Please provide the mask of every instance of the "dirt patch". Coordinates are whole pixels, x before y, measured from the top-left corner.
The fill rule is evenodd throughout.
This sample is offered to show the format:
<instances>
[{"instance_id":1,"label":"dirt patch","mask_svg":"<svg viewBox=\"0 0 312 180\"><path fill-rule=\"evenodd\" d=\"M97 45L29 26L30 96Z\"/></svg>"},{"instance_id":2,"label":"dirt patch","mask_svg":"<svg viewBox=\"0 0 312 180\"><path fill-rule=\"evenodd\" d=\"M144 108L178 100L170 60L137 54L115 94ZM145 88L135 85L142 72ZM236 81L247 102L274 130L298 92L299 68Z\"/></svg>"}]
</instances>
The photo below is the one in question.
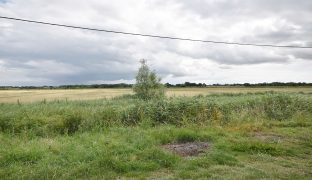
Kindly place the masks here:
<instances>
[{"instance_id":1,"label":"dirt patch","mask_svg":"<svg viewBox=\"0 0 312 180\"><path fill-rule=\"evenodd\" d=\"M172 152L184 157L187 156L195 156L203 152L209 148L209 144L206 142L189 142L187 143L171 144L163 145L163 149L164 148Z\"/></svg>"},{"instance_id":2,"label":"dirt patch","mask_svg":"<svg viewBox=\"0 0 312 180\"><path fill-rule=\"evenodd\" d=\"M283 137L279 135L273 134L269 134L259 133L260 132L253 134L254 137L260 140L268 142L281 142L283 139Z\"/></svg>"}]
</instances>

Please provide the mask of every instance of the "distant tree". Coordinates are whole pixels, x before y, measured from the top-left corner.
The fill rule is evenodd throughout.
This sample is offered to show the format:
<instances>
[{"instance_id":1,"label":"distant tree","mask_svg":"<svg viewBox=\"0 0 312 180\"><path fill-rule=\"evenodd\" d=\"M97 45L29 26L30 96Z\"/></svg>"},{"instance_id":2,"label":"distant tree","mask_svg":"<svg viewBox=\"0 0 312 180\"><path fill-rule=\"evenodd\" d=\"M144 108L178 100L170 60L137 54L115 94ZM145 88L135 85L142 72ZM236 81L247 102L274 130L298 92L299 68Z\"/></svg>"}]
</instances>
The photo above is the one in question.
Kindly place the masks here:
<instances>
[{"instance_id":1,"label":"distant tree","mask_svg":"<svg viewBox=\"0 0 312 180\"><path fill-rule=\"evenodd\" d=\"M165 87L170 88L168 87L173 87L175 86L171 84L167 82L166 84L165 82Z\"/></svg>"},{"instance_id":2,"label":"distant tree","mask_svg":"<svg viewBox=\"0 0 312 180\"><path fill-rule=\"evenodd\" d=\"M140 67L136 76L136 82L133 87L134 92L135 92L138 97L146 100L156 98L163 98L164 96L164 87L162 83L161 82L161 78L157 76L155 72L150 70L145 59L143 59L139 62L141 63L141 67Z\"/></svg>"}]
</instances>

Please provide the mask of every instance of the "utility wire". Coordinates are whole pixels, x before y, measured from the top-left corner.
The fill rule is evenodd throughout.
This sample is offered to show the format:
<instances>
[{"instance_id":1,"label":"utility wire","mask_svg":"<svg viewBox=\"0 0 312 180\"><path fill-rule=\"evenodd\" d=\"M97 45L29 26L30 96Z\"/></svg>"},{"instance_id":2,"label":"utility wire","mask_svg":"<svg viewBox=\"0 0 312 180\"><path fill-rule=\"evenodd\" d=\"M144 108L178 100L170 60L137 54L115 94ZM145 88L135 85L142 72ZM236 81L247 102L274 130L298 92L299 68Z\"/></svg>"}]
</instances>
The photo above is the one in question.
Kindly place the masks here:
<instances>
[{"instance_id":1,"label":"utility wire","mask_svg":"<svg viewBox=\"0 0 312 180\"><path fill-rule=\"evenodd\" d=\"M223 44L230 45L251 46L269 47L282 48L297 48L308 49L312 49L312 46L304 46L284 45L263 44L244 43L234 42L219 41L207 40L184 38L168 36L164 36L147 34L136 33L119 31L110 30L93 28L86 27L76 26L61 24L47 22L30 20L17 18L8 17L4 16L0 16L1 19L5 19L10 20L19 21L31 23L41 24L46 25L63 27L77 29L87 30L91 31L106 32L111 33L128 35L137 36L148 37L165 39L178 40L184 41L201 42L206 43Z\"/></svg>"}]
</instances>

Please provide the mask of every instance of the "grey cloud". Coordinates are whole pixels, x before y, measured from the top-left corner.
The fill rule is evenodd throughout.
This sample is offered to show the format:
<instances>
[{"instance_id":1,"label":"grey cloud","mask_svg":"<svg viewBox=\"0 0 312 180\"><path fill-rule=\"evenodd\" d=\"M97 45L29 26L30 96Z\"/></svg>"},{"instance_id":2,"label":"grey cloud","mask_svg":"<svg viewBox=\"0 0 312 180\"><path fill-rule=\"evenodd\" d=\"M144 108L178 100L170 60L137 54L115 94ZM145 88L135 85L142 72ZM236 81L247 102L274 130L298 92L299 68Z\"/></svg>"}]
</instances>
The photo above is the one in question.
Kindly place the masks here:
<instances>
[{"instance_id":1,"label":"grey cloud","mask_svg":"<svg viewBox=\"0 0 312 180\"><path fill-rule=\"evenodd\" d=\"M247 65L267 63L287 63L289 59L289 54L283 51L279 51L278 49L274 51L269 48L256 47L234 46L229 45L224 47L219 45L213 46L206 46L204 45L200 46L196 46L189 51L182 48L170 49L181 56L186 56L191 58L200 60L203 59L208 59L217 63L225 65Z\"/></svg>"},{"instance_id":2,"label":"grey cloud","mask_svg":"<svg viewBox=\"0 0 312 180\"><path fill-rule=\"evenodd\" d=\"M275 1L267 0L260 0L246 1L242 0L238 1L237 0L233 1L219 0L221 1L209 0L196 0L190 1L186 0L182 0L181 3L185 10L188 10L198 14L204 18L211 16L221 17L226 16L230 16L235 19L235 17L243 17L247 18L251 16L252 17L259 17L270 16L273 14L279 15L298 14L306 11L310 11L312 7L312 2L305 0L298 0L295 2L292 0L273 0Z\"/></svg>"},{"instance_id":3,"label":"grey cloud","mask_svg":"<svg viewBox=\"0 0 312 180\"><path fill-rule=\"evenodd\" d=\"M307 50L294 50L291 52L288 53L291 54L296 58L307 60L311 60L310 61L312 60L312 51L310 50L311 51Z\"/></svg>"},{"instance_id":4,"label":"grey cloud","mask_svg":"<svg viewBox=\"0 0 312 180\"><path fill-rule=\"evenodd\" d=\"M232 69L232 67L230 66L224 65L219 66L220 69Z\"/></svg>"},{"instance_id":5,"label":"grey cloud","mask_svg":"<svg viewBox=\"0 0 312 180\"><path fill-rule=\"evenodd\" d=\"M130 80L134 79L139 59L147 58L153 68L163 77L169 77L178 79L197 80L198 76L208 77L207 82L212 82L209 78L212 74L214 79L221 79L226 76L213 72L215 67L224 71L234 71L240 66L255 66L259 67L263 64L285 64L293 66L290 62L298 60L312 61L312 55L309 49L300 50L294 49L267 48L196 43L192 42L165 40L104 33L99 33L8 21L0 19L0 63L0 71L6 72L11 75L16 74L16 78L10 78L9 75L1 76L2 80L0 85L11 84L47 84L71 84L107 81ZM10 16L75 25L115 30L212 40L249 43L312 46L312 1L299 0L295 2L291 0L257 0L253 1L175 0L164 1L160 0L99 1L95 0L86 1L64 0L56 0L52 2L45 0L11 0L5 3L0 2L0 14ZM20 82L15 79L20 78Z\"/></svg>"},{"instance_id":6,"label":"grey cloud","mask_svg":"<svg viewBox=\"0 0 312 180\"><path fill-rule=\"evenodd\" d=\"M185 11L189 11L200 16L203 21L213 19L218 22L222 23L221 25L229 30L239 24L252 24L258 21L269 20L276 20L269 24L259 24L255 27L251 26L245 30L241 29L244 36L240 37L236 35L235 41L246 43L271 44L288 45L296 45L307 46L308 42L311 41L312 34L312 22L311 18L312 14L312 1L300 0L295 2L292 0L278 0L274 1L266 0L242 1L226 1L198 0L190 1L184 0L186 1L181 1ZM217 36L214 40L220 40ZM223 40L228 41L228 39L224 39Z\"/></svg>"}]
</instances>

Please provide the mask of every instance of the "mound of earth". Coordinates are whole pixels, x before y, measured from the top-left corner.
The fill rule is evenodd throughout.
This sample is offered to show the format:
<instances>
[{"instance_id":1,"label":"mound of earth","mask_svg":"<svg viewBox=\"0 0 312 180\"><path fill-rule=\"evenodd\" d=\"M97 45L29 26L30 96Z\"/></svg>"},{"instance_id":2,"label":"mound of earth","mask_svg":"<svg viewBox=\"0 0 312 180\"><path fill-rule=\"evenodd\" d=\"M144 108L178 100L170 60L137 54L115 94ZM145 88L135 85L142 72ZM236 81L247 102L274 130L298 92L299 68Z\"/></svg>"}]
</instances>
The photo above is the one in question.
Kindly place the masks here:
<instances>
[{"instance_id":1,"label":"mound of earth","mask_svg":"<svg viewBox=\"0 0 312 180\"><path fill-rule=\"evenodd\" d=\"M181 156L194 156L198 155L198 154L203 152L207 149L209 148L209 144L206 142L186 142L188 143L171 144L163 145L163 149L164 148L168 150Z\"/></svg>"}]
</instances>

